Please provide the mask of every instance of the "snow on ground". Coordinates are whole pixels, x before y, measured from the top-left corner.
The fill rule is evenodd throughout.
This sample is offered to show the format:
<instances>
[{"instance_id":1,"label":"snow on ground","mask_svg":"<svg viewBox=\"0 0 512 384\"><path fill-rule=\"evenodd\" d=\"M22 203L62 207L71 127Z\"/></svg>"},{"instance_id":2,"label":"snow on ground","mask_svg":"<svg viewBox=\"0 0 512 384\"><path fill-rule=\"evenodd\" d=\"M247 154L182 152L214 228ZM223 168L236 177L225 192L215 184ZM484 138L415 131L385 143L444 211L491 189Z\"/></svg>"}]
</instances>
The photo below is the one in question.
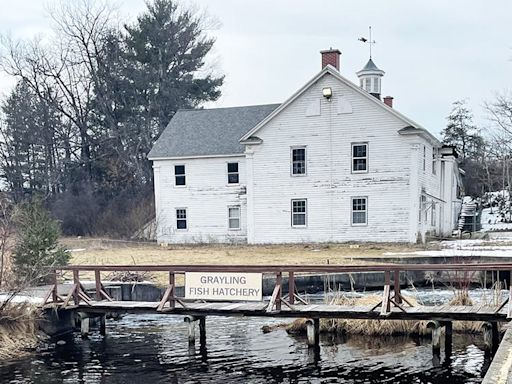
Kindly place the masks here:
<instances>
[{"instance_id":1,"label":"snow on ground","mask_svg":"<svg viewBox=\"0 0 512 384\"><path fill-rule=\"evenodd\" d=\"M481 222L483 231L495 231L512 230L512 223L506 223L502 222L502 215L498 211L496 207L492 208L484 208L482 211Z\"/></svg>"}]
</instances>

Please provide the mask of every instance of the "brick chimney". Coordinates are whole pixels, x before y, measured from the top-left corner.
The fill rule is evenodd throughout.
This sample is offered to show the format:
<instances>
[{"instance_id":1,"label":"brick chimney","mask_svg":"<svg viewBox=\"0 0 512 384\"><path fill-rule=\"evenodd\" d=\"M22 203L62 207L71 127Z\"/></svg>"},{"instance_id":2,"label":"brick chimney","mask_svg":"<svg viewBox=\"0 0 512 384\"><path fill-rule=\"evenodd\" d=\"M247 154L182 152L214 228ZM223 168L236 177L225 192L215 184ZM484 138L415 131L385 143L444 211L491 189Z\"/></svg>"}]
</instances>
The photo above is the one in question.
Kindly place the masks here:
<instances>
[{"instance_id":1,"label":"brick chimney","mask_svg":"<svg viewBox=\"0 0 512 384\"><path fill-rule=\"evenodd\" d=\"M388 106L392 108L393 108L393 100L394 98L390 96L387 96L383 98L384 103Z\"/></svg>"},{"instance_id":2,"label":"brick chimney","mask_svg":"<svg viewBox=\"0 0 512 384\"><path fill-rule=\"evenodd\" d=\"M340 57L341 53L338 49L334 49L330 48L329 50L325 50L320 52L321 53L322 61L322 69L329 65L333 66L335 68L339 71L340 63Z\"/></svg>"}]
</instances>

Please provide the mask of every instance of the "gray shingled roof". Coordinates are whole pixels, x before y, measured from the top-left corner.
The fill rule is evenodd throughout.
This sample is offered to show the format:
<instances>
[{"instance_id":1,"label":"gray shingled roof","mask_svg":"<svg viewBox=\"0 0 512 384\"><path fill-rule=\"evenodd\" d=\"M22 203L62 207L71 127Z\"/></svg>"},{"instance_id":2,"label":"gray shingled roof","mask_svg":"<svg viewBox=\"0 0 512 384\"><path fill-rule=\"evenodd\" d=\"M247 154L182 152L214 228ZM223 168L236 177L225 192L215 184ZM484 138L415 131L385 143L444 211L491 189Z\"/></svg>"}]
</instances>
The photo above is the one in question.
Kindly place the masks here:
<instances>
[{"instance_id":1,"label":"gray shingled roof","mask_svg":"<svg viewBox=\"0 0 512 384\"><path fill-rule=\"evenodd\" d=\"M148 158L217 155L240 154L244 153L244 146L239 143L241 137L277 108L281 104L263 105L210 109L179 110L171 120L148 154Z\"/></svg>"},{"instance_id":2,"label":"gray shingled roof","mask_svg":"<svg viewBox=\"0 0 512 384\"><path fill-rule=\"evenodd\" d=\"M371 58L370 58L366 65L365 66L361 71L371 71L380 70L375 64Z\"/></svg>"}]
</instances>

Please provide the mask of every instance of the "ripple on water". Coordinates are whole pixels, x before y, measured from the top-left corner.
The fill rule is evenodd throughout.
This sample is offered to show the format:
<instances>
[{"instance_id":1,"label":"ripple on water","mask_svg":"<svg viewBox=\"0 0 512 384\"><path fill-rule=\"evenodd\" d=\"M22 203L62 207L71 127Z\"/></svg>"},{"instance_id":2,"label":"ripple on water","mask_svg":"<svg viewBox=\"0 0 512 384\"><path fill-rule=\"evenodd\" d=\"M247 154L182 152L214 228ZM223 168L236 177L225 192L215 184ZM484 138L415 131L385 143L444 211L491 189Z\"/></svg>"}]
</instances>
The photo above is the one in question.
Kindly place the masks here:
<instances>
[{"instance_id":1,"label":"ripple on water","mask_svg":"<svg viewBox=\"0 0 512 384\"><path fill-rule=\"evenodd\" d=\"M206 348L189 348L186 338L187 327L182 318L162 315L139 316L129 315L118 321L108 321L108 334L105 339L94 333L85 341L77 335L67 338L65 345L44 344L35 357L0 366L0 383L90 383L145 383L149 384L176 383L343 383L479 383L485 364L480 338L454 335L454 353L450 362L442 360L438 366L433 365L429 341L400 337L377 338L361 337L323 337L320 352L307 348L305 338L288 336L282 329L263 335L261 325L278 324L280 320L208 317Z\"/></svg>"}]
</instances>

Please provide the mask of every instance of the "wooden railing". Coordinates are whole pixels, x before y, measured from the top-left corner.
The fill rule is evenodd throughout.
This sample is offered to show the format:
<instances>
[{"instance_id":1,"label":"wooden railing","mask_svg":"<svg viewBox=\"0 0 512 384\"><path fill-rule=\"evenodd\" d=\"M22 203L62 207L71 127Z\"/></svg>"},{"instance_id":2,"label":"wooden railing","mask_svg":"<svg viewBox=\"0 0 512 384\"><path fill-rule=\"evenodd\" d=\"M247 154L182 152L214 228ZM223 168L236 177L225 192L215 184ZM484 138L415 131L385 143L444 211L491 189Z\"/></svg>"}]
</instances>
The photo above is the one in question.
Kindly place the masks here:
<instances>
[{"instance_id":1,"label":"wooden railing","mask_svg":"<svg viewBox=\"0 0 512 384\"><path fill-rule=\"evenodd\" d=\"M101 272L163 272L168 273L168 286L158 306L158 311L173 310L177 303L186 308L186 299L176 296L176 275L188 272L214 272L261 273L274 275L277 280L266 311L280 311L283 305L290 307L297 302L306 303L297 292L295 283L296 273L323 273L327 274L340 273L378 272L384 273L383 293L382 300L373 309L381 307L381 315L386 315L390 313L392 305L402 311L404 303L410 306L413 305L402 296L400 288L400 272L424 271L455 272L455 279L465 279L472 278L467 273L480 271L489 272L505 272L512 273L512 263L483 263L481 264L384 264L362 265L335 265L331 264L313 265L219 265L215 264L207 265L74 265L50 268L54 280L53 285L44 302L47 303L51 298L53 302L65 307L69 305L71 301L78 306L81 300L90 306L94 299L86 293L85 289L80 280L80 272L94 272L96 293L95 299L112 301L101 281ZM58 296L58 272L72 271L73 276L73 289L64 297ZM512 286L511 284L508 297L496 311L500 311L508 303L508 317L512 318ZM283 275L288 275L288 295L282 295Z\"/></svg>"}]
</instances>

